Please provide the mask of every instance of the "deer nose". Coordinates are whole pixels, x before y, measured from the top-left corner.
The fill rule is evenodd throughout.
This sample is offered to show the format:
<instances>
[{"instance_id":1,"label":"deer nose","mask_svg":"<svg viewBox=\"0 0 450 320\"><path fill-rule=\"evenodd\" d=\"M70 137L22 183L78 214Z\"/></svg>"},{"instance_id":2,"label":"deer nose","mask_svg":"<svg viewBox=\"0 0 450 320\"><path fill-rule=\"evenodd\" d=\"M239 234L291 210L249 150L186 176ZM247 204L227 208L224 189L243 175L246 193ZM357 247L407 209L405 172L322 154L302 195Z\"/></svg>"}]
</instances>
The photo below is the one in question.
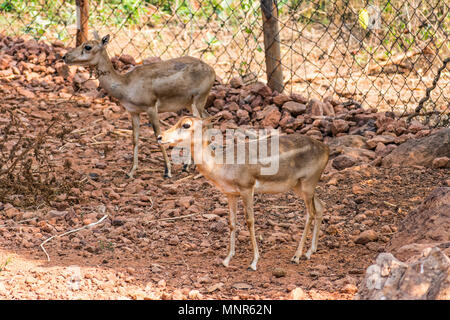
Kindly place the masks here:
<instances>
[{"instance_id":1,"label":"deer nose","mask_svg":"<svg viewBox=\"0 0 450 320\"><path fill-rule=\"evenodd\" d=\"M158 135L157 140L158 143L161 143L162 141L162 136L160 135Z\"/></svg>"}]
</instances>

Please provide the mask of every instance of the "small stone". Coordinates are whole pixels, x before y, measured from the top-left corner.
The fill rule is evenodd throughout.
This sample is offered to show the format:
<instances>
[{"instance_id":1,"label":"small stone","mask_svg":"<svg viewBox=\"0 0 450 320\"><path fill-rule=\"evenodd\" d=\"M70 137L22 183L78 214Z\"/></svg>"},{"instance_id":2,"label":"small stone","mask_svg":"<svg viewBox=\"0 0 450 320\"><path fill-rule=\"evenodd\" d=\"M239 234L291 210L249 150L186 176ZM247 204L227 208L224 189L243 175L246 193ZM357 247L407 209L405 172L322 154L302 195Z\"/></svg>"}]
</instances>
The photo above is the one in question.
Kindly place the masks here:
<instances>
[{"instance_id":1,"label":"small stone","mask_svg":"<svg viewBox=\"0 0 450 320\"><path fill-rule=\"evenodd\" d=\"M306 292L302 289L299 287L298 287L294 289L289 293L288 299L293 300L308 300L308 296Z\"/></svg>"},{"instance_id":2,"label":"small stone","mask_svg":"<svg viewBox=\"0 0 450 320\"><path fill-rule=\"evenodd\" d=\"M276 128L278 125L281 118L281 114L277 107L273 105L270 105L264 109L264 118L261 123L263 127L269 127Z\"/></svg>"},{"instance_id":3,"label":"small stone","mask_svg":"<svg viewBox=\"0 0 450 320\"><path fill-rule=\"evenodd\" d=\"M308 110L310 108L311 112L310 110L312 116L323 116L323 103L320 101L316 99L312 99L308 102L307 106Z\"/></svg>"},{"instance_id":4,"label":"small stone","mask_svg":"<svg viewBox=\"0 0 450 320\"><path fill-rule=\"evenodd\" d=\"M65 79L66 79L69 77L70 73L70 69L68 65L64 63L60 62L59 62L55 64L55 67L57 74Z\"/></svg>"},{"instance_id":5,"label":"small stone","mask_svg":"<svg viewBox=\"0 0 450 320\"><path fill-rule=\"evenodd\" d=\"M342 170L344 169L352 166L355 165L356 161L356 159L350 156L346 155L340 155L333 159L332 164L333 167L338 170Z\"/></svg>"},{"instance_id":6,"label":"small stone","mask_svg":"<svg viewBox=\"0 0 450 320\"><path fill-rule=\"evenodd\" d=\"M366 141L366 143L370 149L375 149L379 143L381 143L385 145L387 144L394 143L396 138L396 137L389 135L378 135L373 138Z\"/></svg>"},{"instance_id":7,"label":"small stone","mask_svg":"<svg viewBox=\"0 0 450 320\"><path fill-rule=\"evenodd\" d=\"M285 103L284 103L282 107L282 110L284 110L288 111L291 115L295 117L299 115L304 113L306 110L306 106L305 104L301 104L293 101L289 101Z\"/></svg>"},{"instance_id":8,"label":"small stone","mask_svg":"<svg viewBox=\"0 0 450 320\"><path fill-rule=\"evenodd\" d=\"M197 299L199 300L203 298L203 295L197 290L192 290L190 291L189 291L188 295L189 299Z\"/></svg>"},{"instance_id":9,"label":"small stone","mask_svg":"<svg viewBox=\"0 0 450 320\"><path fill-rule=\"evenodd\" d=\"M335 121L334 119L331 125L331 131L334 136L335 136L339 133L344 133L348 131L349 127L349 125L347 121L340 119L336 119Z\"/></svg>"},{"instance_id":10,"label":"small stone","mask_svg":"<svg viewBox=\"0 0 450 320\"><path fill-rule=\"evenodd\" d=\"M307 104L308 103L308 99L302 95L300 94L294 93L293 92L290 96L292 100L298 103L305 104Z\"/></svg>"},{"instance_id":11,"label":"small stone","mask_svg":"<svg viewBox=\"0 0 450 320\"><path fill-rule=\"evenodd\" d=\"M136 65L135 59L130 55L126 54L124 54L119 57L119 60L125 64L132 65Z\"/></svg>"},{"instance_id":12,"label":"small stone","mask_svg":"<svg viewBox=\"0 0 450 320\"><path fill-rule=\"evenodd\" d=\"M229 211L228 209L219 207L220 208L215 208L212 212L212 214L220 216L223 216L228 215Z\"/></svg>"},{"instance_id":13,"label":"small stone","mask_svg":"<svg viewBox=\"0 0 450 320\"><path fill-rule=\"evenodd\" d=\"M169 245L174 246L178 245L180 241L177 235L175 235L169 239Z\"/></svg>"},{"instance_id":14,"label":"small stone","mask_svg":"<svg viewBox=\"0 0 450 320\"><path fill-rule=\"evenodd\" d=\"M273 104L274 102L277 106L281 106L283 105L289 101L291 101L291 98L288 96L284 94L280 94L274 97L273 98Z\"/></svg>"},{"instance_id":15,"label":"small stone","mask_svg":"<svg viewBox=\"0 0 450 320\"><path fill-rule=\"evenodd\" d=\"M230 81L230 84L232 88L239 88L243 86L243 81L241 77L239 76L235 76L237 77L233 77Z\"/></svg>"},{"instance_id":16,"label":"small stone","mask_svg":"<svg viewBox=\"0 0 450 320\"><path fill-rule=\"evenodd\" d=\"M206 291L209 293L213 292L217 290L220 290L224 285L224 283L220 282L218 283L217 283L207 288Z\"/></svg>"},{"instance_id":17,"label":"small stone","mask_svg":"<svg viewBox=\"0 0 450 320\"><path fill-rule=\"evenodd\" d=\"M450 158L446 157L438 157L440 158L435 158L432 163L432 167L435 168L443 168L450 167Z\"/></svg>"},{"instance_id":18,"label":"small stone","mask_svg":"<svg viewBox=\"0 0 450 320\"><path fill-rule=\"evenodd\" d=\"M248 290L253 288L252 285L245 283L241 282L237 282L237 283L232 284L232 288L244 290Z\"/></svg>"},{"instance_id":19,"label":"small stone","mask_svg":"<svg viewBox=\"0 0 450 320\"><path fill-rule=\"evenodd\" d=\"M240 109L238 111L237 109L236 116L242 121L249 121L250 119L250 117L248 111Z\"/></svg>"},{"instance_id":20,"label":"small stone","mask_svg":"<svg viewBox=\"0 0 450 320\"><path fill-rule=\"evenodd\" d=\"M275 268L272 272L272 273L276 278L285 277L287 273L286 270L285 270L281 268Z\"/></svg>"},{"instance_id":21,"label":"small stone","mask_svg":"<svg viewBox=\"0 0 450 320\"><path fill-rule=\"evenodd\" d=\"M221 99L215 99L213 103L213 106L218 109L221 110L223 109L226 103L225 100Z\"/></svg>"},{"instance_id":22,"label":"small stone","mask_svg":"<svg viewBox=\"0 0 450 320\"><path fill-rule=\"evenodd\" d=\"M346 284L341 290L343 293L354 294L358 291L358 287L357 289L356 285L352 284Z\"/></svg>"},{"instance_id":23,"label":"small stone","mask_svg":"<svg viewBox=\"0 0 450 320\"><path fill-rule=\"evenodd\" d=\"M360 244L366 244L366 243L378 240L378 234L373 230L369 229L361 233L354 241L355 243Z\"/></svg>"}]
</instances>

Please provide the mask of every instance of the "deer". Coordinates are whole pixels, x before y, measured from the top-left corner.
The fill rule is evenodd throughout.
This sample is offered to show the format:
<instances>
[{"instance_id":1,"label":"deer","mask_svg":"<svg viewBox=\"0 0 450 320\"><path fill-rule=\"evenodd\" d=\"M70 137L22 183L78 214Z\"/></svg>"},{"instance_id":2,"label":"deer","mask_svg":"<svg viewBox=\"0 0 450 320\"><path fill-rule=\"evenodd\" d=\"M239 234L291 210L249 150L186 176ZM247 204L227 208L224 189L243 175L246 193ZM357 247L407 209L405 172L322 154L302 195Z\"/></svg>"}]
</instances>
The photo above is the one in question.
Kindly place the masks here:
<instances>
[{"instance_id":1,"label":"deer","mask_svg":"<svg viewBox=\"0 0 450 320\"><path fill-rule=\"evenodd\" d=\"M189 149L197 169L207 180L227 197L229 210L228 222L230 233L228 254L222 263L227 268L235 252L237 200L242 199L247 226L253 251L253 259L248 269L256 270L259 257L259 251L255 235L254 202L254 195L258 193L283 193L291 190L304 200L307 214L303 233L291 262L298 264L302 256L305 243L313 220L314 224L310 249L305 254L306 259L310 259L311 255L317 250L319 229L321 224L325 205L315 194L316 187L327 164L330 152L328 146L317 140L300 134L274 135L241 141L233 147L237 150L245 150L246 158L238 162L236 158L239 152L231 151L233 161L223 161L223 157L228 155L230 151L222 152L222 156L217 156L220 147L216 141L209 144L208 129L220 118L220 114L203 119L187 116L180 118L177 123L157 137L158 143L165 145L183 147ZM260 157L255 161L250 160L248 153L260 143L264 143L271 146L270 150L266 158ZM267 170L270 163L277 161L277 170ZM273 148L277 144L279 149Z\"/></svg>"},{"instance_id":2,"label":"deer","mask_svg":"<svg viewBox=\"0 0 450 320\"><path fill-rule=\"evenodd\" d=\"M205 109L206 101L216 78L214 69L202 60L189 56L185 56L138 66L123 75L115 70L106 50L107 46L110 41L110 34L101 38L94 30L94 38L69 51L64 55L63 60L67 65L74 65L94 67L97 73L100 86L106 91L108 95L118 99L131 116L132 126L133 152L133 163L127 177L133 178L138 167L138 148L140 125L140 114L145 112L148 116L156 137L161 134L158 113L173 112L186 108L196 117L208 117L209 115ZM162 145L158 145L163 155L165 165L164 178L171 177L171 165L165 149Z\"/></svg>"}]
</instances>

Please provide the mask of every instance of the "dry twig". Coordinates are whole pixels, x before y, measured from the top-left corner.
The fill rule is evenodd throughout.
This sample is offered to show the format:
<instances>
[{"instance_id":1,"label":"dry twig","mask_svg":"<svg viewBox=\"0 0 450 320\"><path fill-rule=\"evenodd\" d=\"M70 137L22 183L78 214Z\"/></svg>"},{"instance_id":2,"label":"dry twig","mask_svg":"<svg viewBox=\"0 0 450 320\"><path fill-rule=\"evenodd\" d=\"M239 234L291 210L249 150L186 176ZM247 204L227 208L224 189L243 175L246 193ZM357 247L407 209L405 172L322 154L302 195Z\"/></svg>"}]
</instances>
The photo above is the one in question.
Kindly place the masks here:
<instances>
[{"instance_id":1,"label":"dry twig","mask_svg":"<svg viewBox=\"0 0 450 320\"><path fill-rule=\"evenodd\" d=\"M59 235L52 236L43 241L40 245L40 246L46 255L47 257L47 261L50 261L50 258L47 252L44 247L44 244L57 237L61 237L78 231L94 226L100 223L109 216L106 214L99 220L98 221L82 227L71 230Z\"/></svg>"}]
</instances>

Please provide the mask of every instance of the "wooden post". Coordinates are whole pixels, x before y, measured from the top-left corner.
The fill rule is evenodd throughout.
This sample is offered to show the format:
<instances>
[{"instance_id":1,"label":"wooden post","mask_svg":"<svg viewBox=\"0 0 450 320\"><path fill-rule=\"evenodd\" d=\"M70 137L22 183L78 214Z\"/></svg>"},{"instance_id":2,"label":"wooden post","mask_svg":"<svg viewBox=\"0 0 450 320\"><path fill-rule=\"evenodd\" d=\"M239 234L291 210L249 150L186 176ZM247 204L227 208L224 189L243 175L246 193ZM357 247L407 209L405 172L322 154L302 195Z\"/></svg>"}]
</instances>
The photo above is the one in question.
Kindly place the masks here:
<instances>
[{"instance_id":1,"label":"wooden post","mask_svg":"<svg viewBox=\"0 0 450 320\"><path fill-rule=\"evenodd\" d=\"M278 11L276 3L276 0L260 0L262 13L265 54L266 71L267 77L268 85L272 90L276 90L280 93L283 91L284 87L283 75L282 70L280 54L280 42L278 18Z\"/></svg>"},{"instance_id":2,"label":"wooden post","mask_svg":"<svg viewBox=\"0 0 450 320\"><path fill-rule=\"evenodd\" d=\"M88 40L88 27L89 13L89 9L88 0L76 0L76 11L77 25L76 42L76 46L80 45Z\"/></svg>"}]
</instances>

